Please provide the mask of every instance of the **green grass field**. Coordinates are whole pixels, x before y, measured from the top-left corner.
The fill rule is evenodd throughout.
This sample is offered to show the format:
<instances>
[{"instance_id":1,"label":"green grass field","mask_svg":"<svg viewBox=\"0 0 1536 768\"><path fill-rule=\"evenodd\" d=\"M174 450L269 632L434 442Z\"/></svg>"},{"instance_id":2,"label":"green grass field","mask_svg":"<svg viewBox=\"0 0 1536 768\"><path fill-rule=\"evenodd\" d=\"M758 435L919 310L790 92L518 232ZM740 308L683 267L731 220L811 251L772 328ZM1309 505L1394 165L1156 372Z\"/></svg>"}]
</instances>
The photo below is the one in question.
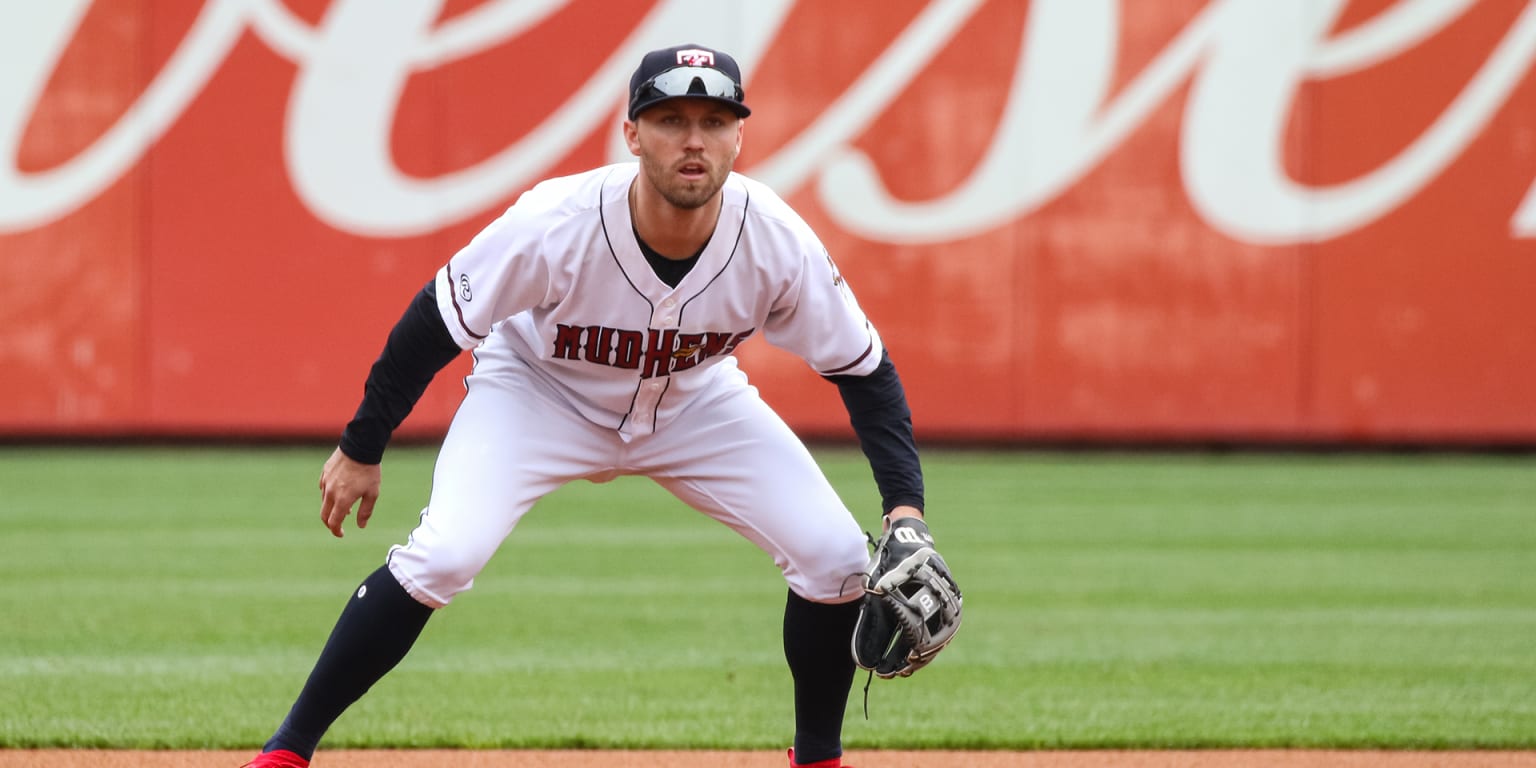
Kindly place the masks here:
<instances>
[{"instance_id":1,"label":"green grass field","mask_svg":"<svg viewBox=\"0 0 1536 768\"><path fill-rule=\"evenodd\" d=\"M1319 747L1536 748L1536 456L1480 455L1042 453L933 450L926 455L931 526L966 593L965 628L935 664L911 679L873 682L866 722L858 687L851 696L845 743L860 748ZM430 480L432 450L399 447L385 461L385 493L371 527L335 541L318 522L317 474L329 448L0 448L0 747L254 748L280 721L351 590L414 525ZM433 619L412 655L337 724L323 746L784 748L791 715L778 632L785 588L767 557L639 478L604 485L573 484L536 507L471 591ZM878 525L868 467L856 452L827 448L817 453L849 504Z\"/></svg>"}]
</instances>

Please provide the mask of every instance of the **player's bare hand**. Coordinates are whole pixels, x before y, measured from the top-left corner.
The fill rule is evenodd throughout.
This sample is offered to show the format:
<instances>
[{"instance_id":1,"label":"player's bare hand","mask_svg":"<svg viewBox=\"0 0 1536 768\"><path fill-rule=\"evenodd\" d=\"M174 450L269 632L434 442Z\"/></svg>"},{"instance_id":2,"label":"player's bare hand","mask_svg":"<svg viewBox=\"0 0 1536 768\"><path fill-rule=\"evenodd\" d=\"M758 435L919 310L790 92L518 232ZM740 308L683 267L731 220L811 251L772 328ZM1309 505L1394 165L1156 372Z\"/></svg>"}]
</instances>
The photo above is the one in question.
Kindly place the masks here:
<instances>
[{"instance_id":1,"label":"player's bare hand","mask_svg":"<svg viewBox=\"0 0 1536 768\"><path fill-rule=\"evenodd\" d=\"M357 503L357 527L365 528L372 514L381 486L381 470L379 465L364 464L353 460L337 448L325 463L319 482L322 497L321 520L334 536L342 538L345 519L351 513L353 505Z\"/></svg>"},{"instance_id":2,"label":"player's bare hand","mask_svg":"<svg viewBox=\"0 0 1536 768\"><path fill-rule=\"evenodd\" d=\"M901 505L892 508L890 512L885 515L883 519L883 532L890 530L890 525L893 520L905 517L915 517L919 519L923 518L923 511L911 506Z\"/></svg>"}]
</instances>

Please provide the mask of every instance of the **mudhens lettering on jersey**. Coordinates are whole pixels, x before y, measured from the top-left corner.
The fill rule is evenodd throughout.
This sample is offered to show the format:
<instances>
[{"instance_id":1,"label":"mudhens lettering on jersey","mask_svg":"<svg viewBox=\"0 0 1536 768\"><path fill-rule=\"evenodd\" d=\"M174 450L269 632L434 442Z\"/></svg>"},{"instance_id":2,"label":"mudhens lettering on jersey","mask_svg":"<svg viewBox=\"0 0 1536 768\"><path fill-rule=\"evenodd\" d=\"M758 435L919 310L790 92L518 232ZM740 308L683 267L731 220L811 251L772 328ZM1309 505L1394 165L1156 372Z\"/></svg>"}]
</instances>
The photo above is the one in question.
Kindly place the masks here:
<instances>
[{"instance_id":1,"label":"mudhens lettering on jersey","mask_svg":"<svg viewBox=\"0 0 1536 768\"><path fill-rule=\"evenodd\" d=\"M728 354L755 332L755 328L737 332L682 333L677 329L648 329L644 331L611 328L604 326L580 326L557 324L553 345L553 358L580 361L622 369L639 370L642 379L668 375L695 367L711 357Z\"/></svg>"}]
</instances>

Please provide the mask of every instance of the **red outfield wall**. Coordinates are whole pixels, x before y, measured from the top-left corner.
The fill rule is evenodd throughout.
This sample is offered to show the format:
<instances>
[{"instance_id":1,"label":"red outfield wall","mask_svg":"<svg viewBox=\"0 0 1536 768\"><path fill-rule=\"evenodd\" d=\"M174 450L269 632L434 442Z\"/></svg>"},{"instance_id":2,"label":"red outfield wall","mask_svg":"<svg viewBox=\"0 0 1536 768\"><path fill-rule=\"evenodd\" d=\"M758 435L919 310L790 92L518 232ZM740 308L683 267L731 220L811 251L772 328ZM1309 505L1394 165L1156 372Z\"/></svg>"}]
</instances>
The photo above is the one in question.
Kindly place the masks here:
<instances>
[{"instance_id":1,"label":"red outfield wall","mask_svg":"<svg viewBox=\"0 0 1536 768\"><path fill-rule=\"evenodd\" d=\"M1511 0L1155 0L861 0L850 2L472 2L61 0L0 6L0 434L334 435L354 409L367 368L404 304L446 258L536 179L626 157L618 140L624 82L643 50L692 39L738 52L753 112L739 169L774 185L817 228L898 360L923 435L931 438L1536 443L1536 4ZM798 428L822 436L847 434L836 394L797 362L754 340L739 351L747 371ZM418 436L443 429L461 391L457 375L442 376L405 427Z\"/></svg>"}]
</instances>

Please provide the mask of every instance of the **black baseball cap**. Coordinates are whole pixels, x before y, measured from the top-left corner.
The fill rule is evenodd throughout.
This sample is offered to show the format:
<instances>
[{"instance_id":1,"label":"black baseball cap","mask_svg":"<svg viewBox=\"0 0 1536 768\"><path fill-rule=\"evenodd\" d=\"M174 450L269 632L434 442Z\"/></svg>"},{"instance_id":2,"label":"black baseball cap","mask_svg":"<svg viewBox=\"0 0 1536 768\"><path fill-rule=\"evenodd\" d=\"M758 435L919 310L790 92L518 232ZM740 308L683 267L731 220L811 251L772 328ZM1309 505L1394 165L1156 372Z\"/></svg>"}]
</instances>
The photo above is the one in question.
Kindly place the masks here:
<instances>
[{"instance_id":1,"label":"black baseball cap","mask_svg":"<svg viewBox=\"0 0 1536 768\"><path fill-rule=\"evenodd\" d=\"M751 111L743 102L744 97L739 66L729 54L698 44L684 44L648 52L631 77L628 116L633 121L644 110L666 100L685 97L710 99L726 104L740 117L747 117Z\"/></svg>"}]
</instances>

